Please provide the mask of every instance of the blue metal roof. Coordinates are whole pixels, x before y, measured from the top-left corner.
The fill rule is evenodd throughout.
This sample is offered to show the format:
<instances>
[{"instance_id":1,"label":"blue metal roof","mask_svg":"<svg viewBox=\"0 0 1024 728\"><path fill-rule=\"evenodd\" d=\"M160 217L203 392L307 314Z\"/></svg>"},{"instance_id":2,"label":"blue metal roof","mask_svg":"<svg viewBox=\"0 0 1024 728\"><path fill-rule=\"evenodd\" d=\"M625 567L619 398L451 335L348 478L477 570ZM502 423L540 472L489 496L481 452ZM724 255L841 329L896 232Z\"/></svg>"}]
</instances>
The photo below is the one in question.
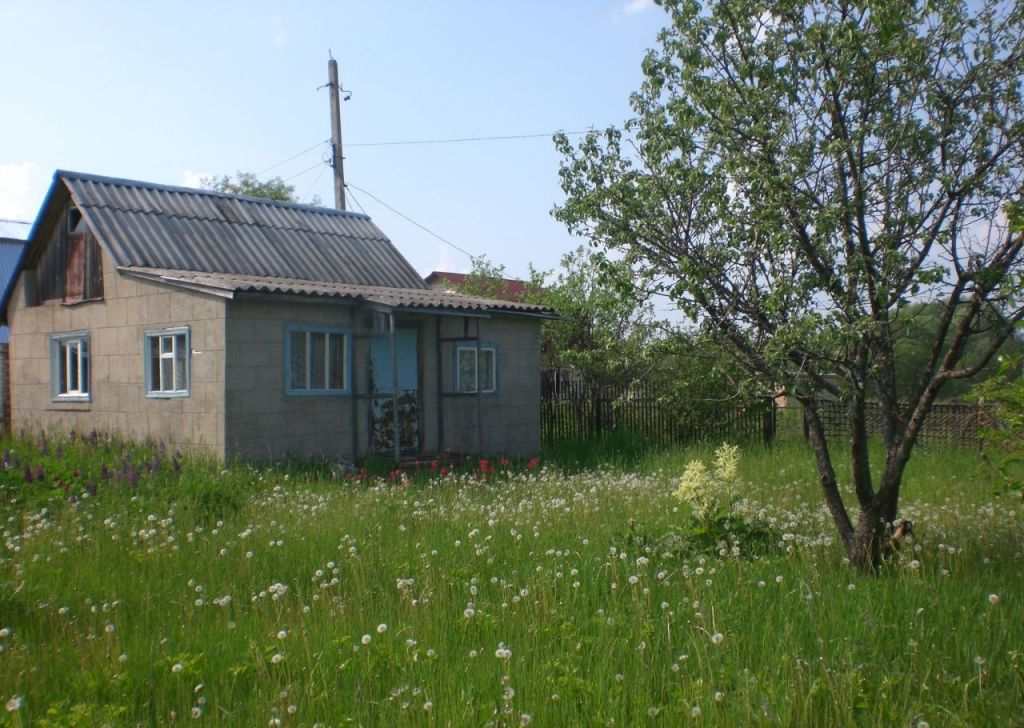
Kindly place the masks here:
<instances>
[{"instance_id":1,"label":"blue metal roof","mask_svg":"<svg viewBox=\"0 0 1024 728\"><path fill-rule=\"evenodd\" d=\"M13 238L0 238L0 290L2 294L0 301L7 301L21 267L21 261L26 248L27 241ZM5 325L0 327L0 343L7 343L9 339L9 328Z\"/></svg>"},{"instance_id":2,"label":"blue metal roof","mask_svg":"<svg viewBox=\"0 0 1024 728\"><path fill-rule=\"evenodd\" d=\"M54 188L63 183L94 233L118 266L158 268L241 275L270 276L354 285L423 289L428 288L418 273L367 215L291 203L57 170L48 202L54 198Z\"/></svg>"}]
</instances>

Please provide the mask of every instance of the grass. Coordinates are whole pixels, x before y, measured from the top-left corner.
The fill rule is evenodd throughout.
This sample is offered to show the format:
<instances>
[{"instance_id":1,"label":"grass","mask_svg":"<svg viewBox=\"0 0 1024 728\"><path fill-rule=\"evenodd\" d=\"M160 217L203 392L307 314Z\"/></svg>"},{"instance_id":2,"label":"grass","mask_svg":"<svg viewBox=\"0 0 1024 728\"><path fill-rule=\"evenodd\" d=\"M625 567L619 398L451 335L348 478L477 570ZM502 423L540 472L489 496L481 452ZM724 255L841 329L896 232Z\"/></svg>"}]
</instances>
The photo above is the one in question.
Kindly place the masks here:
<instances>
[{"instance_id":1,"label":"grass","mask_svg":"<svg viewBox=\"0 0 1024 728\"><path fill-rule=\"evenodd\" d=\"M657 539L688 519L670 493L686 462L711 450L653 454L620 449L612 467L598 466L600 447L557 453L528 470L523 463L489 463L486 477L475 460L440 477L425 463L409 477L339 477L326 467L260 469L169 457L156 446L131 447L100 437L44 444L7 440L0 484L3 541L0 552L0 685L0 726L166 725L183 722L228 726L291 725L700 725L1020 725L1024 709L1022 503L992 495L992 477L974 453L919 450L907 475L903 515L916 521L916 537L878 577L861 576L845 566L822 506L809 453L799 444L747 449L740 463L746 498L740 509L778 534L778 545L766 555L715 556L662 554Z\"/></svg>"}]
</instances>

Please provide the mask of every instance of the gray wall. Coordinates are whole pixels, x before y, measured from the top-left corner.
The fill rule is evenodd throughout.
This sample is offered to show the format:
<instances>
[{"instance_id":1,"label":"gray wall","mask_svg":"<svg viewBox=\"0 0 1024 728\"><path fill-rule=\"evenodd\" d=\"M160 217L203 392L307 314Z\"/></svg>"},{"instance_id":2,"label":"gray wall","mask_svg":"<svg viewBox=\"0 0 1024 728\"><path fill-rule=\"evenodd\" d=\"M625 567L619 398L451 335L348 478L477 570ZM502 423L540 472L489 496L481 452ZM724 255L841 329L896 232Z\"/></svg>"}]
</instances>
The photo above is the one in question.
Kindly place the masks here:
<instances>
[{"instance_id":1,"label":"gray wall","mask_svg":"<svg viewBox=\"0 0 1024 728\"><path fill-rule=\"evenodd\" d=\"M258 460L276 459L288 454L353 459L353 427L359 424L353 418L354 397L350 395L311 396L285 394L284 338L287 325L343 326L352 330L356 361L366 344L356 330L357 318L349 305L298 302L290 303L239 300L228 302L225 326L227 365L225 373L226 456ZM365 374L353 366L353 378L358 391L365 391Z\"/></svg>"},{"instance_id":2,"label":"gray wall","mask_svg":"<svg viewBox=\"0 0 1024 728\"><path fill-rule=\"evenodd\" d=\"M442 401L444 429L443 448L450 451L519 456L531 456L540 451L540 321L533 319L496 317L488 319L471 319L451 318L442 318L442 339L461 337L475 337L479 320L481 342L497 345L497 363L498 391L495 395L444 397ZM451 393L455 391L455 342L441 342L442 392Z\"/></svg>"},{"instance_id":3,"label":"gray wall","mask_svg":"<svg viewBox=\"0 0 1024 728\"><path fill-rule=\"evenodd\" d=\"M138 438L150 437L178 446L195 444L219 456L224 456L224 299L174 289L128 277L114 270L107 255L103 255L104 300L67 305L55 300L28 307L25 301L25 271L19 277L8 311L11 326L10 353L12 429L71 431L107 430ZM191 392L189 397L162 399L145 396L143 348L145 331L188 325L191 337ZM53 402L51 396L50 335L83 330L90 332L91 402Z\"/></svg>"}]
</instances>

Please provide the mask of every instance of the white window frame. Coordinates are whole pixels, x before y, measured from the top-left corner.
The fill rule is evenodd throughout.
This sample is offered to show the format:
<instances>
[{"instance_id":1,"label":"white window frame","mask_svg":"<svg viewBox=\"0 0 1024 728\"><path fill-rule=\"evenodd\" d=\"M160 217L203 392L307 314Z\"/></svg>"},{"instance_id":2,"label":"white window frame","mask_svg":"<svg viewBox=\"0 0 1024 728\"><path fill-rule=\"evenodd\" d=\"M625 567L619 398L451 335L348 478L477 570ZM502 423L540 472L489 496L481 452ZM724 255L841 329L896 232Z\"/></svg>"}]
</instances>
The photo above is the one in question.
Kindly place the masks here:
<instances>
[{"instance_id":1,"label":"white window frame","mask_svg":"<svg viewBox=\"0 0 1024 728\"><path fill-rule=\"evenodd\" d=\"M498 359L497 346L489 343L485 344L481 343L478 348L477 343L464 343L456 345L455 358L455 369L456 391L462 394L495 394L498 390ZM482 358L486 355L492 358L490 387L485 381L483 390L478 391L479 363L477 356L477 350ZM463 352L472 355L472 381L463 381L461 363Z\"/></svg>"},{"instance_id":2,"label":"white window frame","mask_svg":"<svg viewBox=\"0 0 1024 728\"><path fill-rule=\"evenodd\" d=\"M191 380L191 343L189 326L172 328L145 332L143 345L144 359L146 396L150 398L177 398L190 396ZM170 361L171 382L164 382L162 362L166 359ZM154 343L159 347L158 355L161 365L154 371L151 348ZM177 381L179 368L175 365L180 358L182 362L181 375L184 381ZM164 350L165 344L169 344L168 351Z\"/></svg>"},{"instance_id":3,"label":"white window frame","mask_svg":"<svg viewBox=\"0 0 1024 728\"><path fill-rule=\"evenodd\" d=\"M323 396L346 395L351 393L352 374L351 369L351 333L348 328L340 327L295 324L285 327L284 355L285 391L287 395L300 396ZM303 354L305 361L305 379L304 386L292 386L292 340L294 334L303 334L304 345ZM309 365L312 348L312 337L315 333L325 335L324 344L323 383L312 382L312 369ZM330 387L332 339L340 339L342 343L342 360L339 364L343 387Z\"/></svg>"},{"instance_id":4,"label":"white window frame","mask_svg":"<svg viewBox=\"0 0 1024 728\"><path fill-rule=\"evenodd\" d=\"M51 395L53 401L68 402L91 402L91 372L90 335L88 331L78 331L51 335ZM72 371L77 371L77 383L72 387ZM62 379L65 384L62 390Z\"/></svg>"}]
</instances>

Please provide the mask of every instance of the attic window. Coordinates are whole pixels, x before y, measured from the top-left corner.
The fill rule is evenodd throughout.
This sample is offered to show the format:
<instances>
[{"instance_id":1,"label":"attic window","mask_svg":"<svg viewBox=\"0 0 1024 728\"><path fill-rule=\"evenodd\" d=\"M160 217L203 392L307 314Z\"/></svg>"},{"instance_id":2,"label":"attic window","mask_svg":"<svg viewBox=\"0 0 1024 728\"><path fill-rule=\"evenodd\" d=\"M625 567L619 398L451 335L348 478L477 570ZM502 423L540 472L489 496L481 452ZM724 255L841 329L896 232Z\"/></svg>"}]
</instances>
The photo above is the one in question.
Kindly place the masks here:
<instances>
[{"instance_id":1,"label":"attic window","mask_svg":"<svg viewBox=\"0 0 1024 728\"><path fill-rule=\"evenodd\" d=\"M36 271L38 300L61 300L68 304L103 298L102 262L100 248L94 234L90 230L81 211L71 206L53 234Z\"/></svg>"}]
</instances>

